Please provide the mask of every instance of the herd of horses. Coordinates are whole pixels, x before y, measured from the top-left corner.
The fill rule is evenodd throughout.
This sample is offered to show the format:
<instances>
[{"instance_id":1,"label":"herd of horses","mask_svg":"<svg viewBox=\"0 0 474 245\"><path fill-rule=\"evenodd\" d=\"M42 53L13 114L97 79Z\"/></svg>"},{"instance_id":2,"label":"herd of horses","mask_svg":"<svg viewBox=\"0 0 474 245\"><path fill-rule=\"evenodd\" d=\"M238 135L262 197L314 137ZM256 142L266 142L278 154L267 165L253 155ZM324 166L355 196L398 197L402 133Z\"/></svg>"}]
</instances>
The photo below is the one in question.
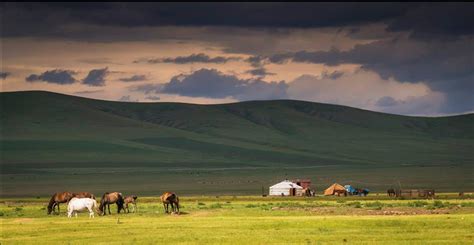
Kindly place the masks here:
<instances>
[{"instance_id":1,"label":"herd of horses","mask_svg":"<svg viewBox=\"0 0 474 245\"><path fill-rule=\"evenodd\" d=\"M110 207L111 204L117 204L117 213L121 213L122 209L125 213L130 213L129 205L132 207L132 212L138 212L137 203L137 195L132 195L124 197L121 192L107 192L103 194L99 205L97 205L96 197L92 193L86 192L73 193L71 192L59 192L52 195L47 207L47 213L49 214L56 213L56 207L58 215L60 212L60 203L67 203L68 211L68 217L77 216L77 212L89 210L90 217L94 217L94 210L100 215L106 215L108 209L109 216L111 214ZM171 212L179 214L179 198L174 192L165 192L160 196L160 200L163 204L165 213L169 213L169 206L171 206Z\"/></svg>"}]
</instances>

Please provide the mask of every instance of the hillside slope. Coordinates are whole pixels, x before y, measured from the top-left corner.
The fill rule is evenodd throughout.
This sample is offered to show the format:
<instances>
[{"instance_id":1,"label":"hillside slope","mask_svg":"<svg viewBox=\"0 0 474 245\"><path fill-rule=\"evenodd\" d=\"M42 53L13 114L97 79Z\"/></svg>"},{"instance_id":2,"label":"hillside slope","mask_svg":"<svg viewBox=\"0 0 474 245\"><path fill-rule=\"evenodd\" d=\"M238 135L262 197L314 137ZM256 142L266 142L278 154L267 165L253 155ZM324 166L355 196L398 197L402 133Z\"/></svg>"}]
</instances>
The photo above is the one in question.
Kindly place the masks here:
<instances>
[{"instance_id":1,"label":"hillside slope","mask_svg":"<svg viewBox=\"0 0 474 245\"><path fill-rule=\"evenodd\" d=\"M474 144L474 114L449 117L431 118L402 116L379 113L342 106L288 100L266 101L255 101L216 105L199 105L176 103L131 103L94 100L46 92L33 91L0 93L1 143L2 174L46 173L59 174L59 170L82 168L76 174L95 172L98 168L106 172L111 168L117 171L127 169L164 169L168 171L189 170L226 170L230 176L242 169L262 169L268 175L268 169L280 172L275 179L282 178L282 173L298 176L314 174L307 169L329 167L334 171L353 169L365 169L368 175L385 168L399 169L403 167L417 167L450 168L465 174L465 170L472 170L474 159L472 151ZM437 178L431 173L425 178Z\"/></svg>"}]
</instances>

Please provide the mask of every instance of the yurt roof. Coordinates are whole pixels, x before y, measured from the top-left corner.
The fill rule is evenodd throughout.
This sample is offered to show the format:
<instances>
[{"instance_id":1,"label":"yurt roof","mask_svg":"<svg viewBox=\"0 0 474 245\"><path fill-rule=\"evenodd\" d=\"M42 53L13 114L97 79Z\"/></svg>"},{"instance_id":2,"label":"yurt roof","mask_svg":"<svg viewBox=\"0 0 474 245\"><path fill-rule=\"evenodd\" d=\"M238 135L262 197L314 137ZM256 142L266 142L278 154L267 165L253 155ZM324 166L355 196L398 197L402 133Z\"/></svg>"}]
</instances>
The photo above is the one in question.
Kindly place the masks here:
<instances>
[{"instance_id":1,"label":"yurt roof","mask_svg":"<svg viewBox=\"0 0 474 245\"><path fill-rule=\"evenodd\" d=\"M271 188L291 188L302 189L304 188L290 181L286 180L283 181L278 183L270 187Z\"/></svg>"}]
</instances>

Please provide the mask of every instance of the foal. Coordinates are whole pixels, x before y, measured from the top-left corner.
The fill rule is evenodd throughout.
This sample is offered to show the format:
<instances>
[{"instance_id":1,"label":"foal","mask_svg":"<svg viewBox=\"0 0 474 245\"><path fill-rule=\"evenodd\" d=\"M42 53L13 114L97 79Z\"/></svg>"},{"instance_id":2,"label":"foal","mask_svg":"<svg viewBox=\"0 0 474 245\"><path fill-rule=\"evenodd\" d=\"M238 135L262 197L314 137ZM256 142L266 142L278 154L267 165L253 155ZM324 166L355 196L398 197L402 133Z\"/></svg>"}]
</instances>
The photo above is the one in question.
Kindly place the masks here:
<instances>
[{"instance_id":1,"label":"foal","mask_svg":"<svg viewBox=\"0 0 474 245\"><path fill-rule=\"evenodd\" d=\"M130 212L129 209L129 204L130 204L134 205L132 206L133 210L131 211L136 212L138 211L136 202L137 198L136 194L131 196L124 197L126 198L124 200L125 206L124 210L126 210L128 214Z\"/></svg>"}]
</instances>

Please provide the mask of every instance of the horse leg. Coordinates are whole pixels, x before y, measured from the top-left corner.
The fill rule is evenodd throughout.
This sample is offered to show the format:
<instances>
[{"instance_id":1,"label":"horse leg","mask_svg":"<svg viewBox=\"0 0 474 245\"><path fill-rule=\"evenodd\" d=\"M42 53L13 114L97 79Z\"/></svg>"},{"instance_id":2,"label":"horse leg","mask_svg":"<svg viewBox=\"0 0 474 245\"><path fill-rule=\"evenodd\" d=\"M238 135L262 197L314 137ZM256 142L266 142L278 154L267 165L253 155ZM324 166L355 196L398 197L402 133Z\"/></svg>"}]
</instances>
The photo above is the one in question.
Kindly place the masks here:
<instances>
[{"instance_id":1,"label":"horse leg","mask_svg":"<svg viewBox=\"0 0 474 245\"><path fill-rule=\"evenodd\" d=\"M57 203L58 211L58 216L60 213L60 207L59 203Z\"/></svg>"},{"instance_id":2,"label":"horse leg","mask_svg":"<svg viewBox=\"0 0 474 245\"><path fill-rule=\"evenodd\" d=\"M163 203L165 213L168 213L167 206L167 204L165 203Z\"/></svg>"},{"instance_id":3,"label":"horse leg","mask_svg":"<svg viewBox=\"0 0 474 245\"><path fill-rule=\"evenodd\" d=\"M108 208L109 215L111 215L110 206L110 204L107 204Z\"/></svg>"}]
</instances>

